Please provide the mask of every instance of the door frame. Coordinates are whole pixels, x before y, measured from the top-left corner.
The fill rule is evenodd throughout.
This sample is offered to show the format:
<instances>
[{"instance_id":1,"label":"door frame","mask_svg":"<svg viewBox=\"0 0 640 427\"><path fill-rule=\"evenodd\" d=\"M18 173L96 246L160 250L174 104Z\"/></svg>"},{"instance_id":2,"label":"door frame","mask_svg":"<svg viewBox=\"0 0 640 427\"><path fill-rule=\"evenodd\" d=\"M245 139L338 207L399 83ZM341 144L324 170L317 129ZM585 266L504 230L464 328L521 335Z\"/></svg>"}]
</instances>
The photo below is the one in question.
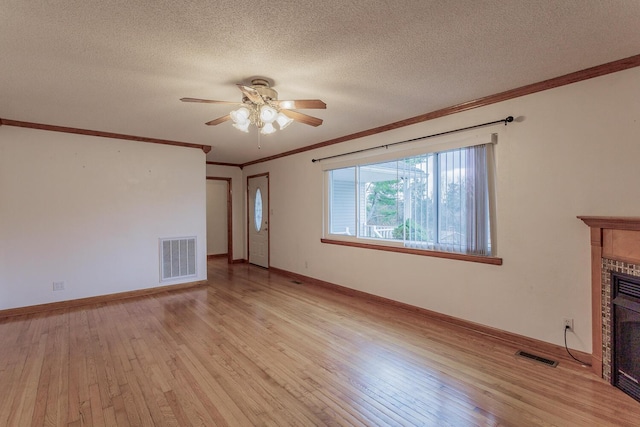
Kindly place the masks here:
<instances>
[{"instance_id":1,"label":"door frame","mask_svg":"<svg viewBox=\"0 0 640 427\"><path fill-rule=\"evenodd\" d=\"M268 228L267 243L267 247L268 269L271 261L270 250L270 237L271 231L270 208L270 186L269 171L264 173L247 176L246 183L246 202L247 209L246 213L247 223L246 233L247 243L247 263L249 263L250 251L250 239L249 232L251 224L249 220L250 216L249 212L251 207L249 202L250 198L249 189L249 180L253 178L257 178L261 177L266 176L267 180L267 207L266 211Z\"/></svg>"},{"instance_id":2,"label":"door frame","mask_svg":"<svg viewBox=\"0 0 640 427\"><path fill-rule=\"evenodd\" d=\"M206 180L227 181L227 241L227 258L228 264L233 264L233 236L232 229L233 231L232 222L232 178L210 176L206 176Z\"/></svg>"}]
</instances>

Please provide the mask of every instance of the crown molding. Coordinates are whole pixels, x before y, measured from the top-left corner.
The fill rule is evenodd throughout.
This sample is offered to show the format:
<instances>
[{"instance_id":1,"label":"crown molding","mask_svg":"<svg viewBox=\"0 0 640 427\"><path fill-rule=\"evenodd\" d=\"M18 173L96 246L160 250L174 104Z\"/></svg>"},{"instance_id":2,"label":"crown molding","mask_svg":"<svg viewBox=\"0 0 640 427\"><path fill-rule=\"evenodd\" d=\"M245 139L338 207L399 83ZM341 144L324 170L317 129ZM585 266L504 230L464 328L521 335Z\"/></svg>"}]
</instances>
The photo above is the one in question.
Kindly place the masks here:
<instances>
[{"instance_id":1,"label":"crown molding","mask_svg":"<svg viewBox=\"0 0 640 427\"><path fill-rule=\"evenodd\" d=\"M236 167L242 169L243 166L241 164L229 163L222 162L206 161L206 164L209 165L225 166Z\"/></svg>"},{"instance_id":2,"label":"crown molding","mask_svg":"<svg viewBox=\"0 0 640 427\"><path fill-rule=\"evenodd\" d=\"M543 91L640 66L640 54L630 57L581 70L561 76L509 90L430 112L399 121L314 144L241 164L217 162L207 162L207 164L238 167L242 169L247 166L281 158L372 135L454 114ZM211 152L212 146L176 141L91 130L20 121L0 118L0 125L12 126L67 133L169 145L201 149L205 154Z\"/></svg>"},{"instance_id":3,"label":"crown molding","mask_svg":"<svg viewBox=\"0 0 640 427\"><path fill-rule=\"evenodd\" d=\"M640 66L640 54L630 57L596 66L539 82L531 84L473 100L381 126L292 150L275 155L259 159L242 164L243 167L313 150L364 137L423 122L477 108L482 107L539 92L590 79Z\"/></svg>"},{"instance_id":4,"label":"crown molding","mask_svg":"<svg viewBox=\"0 0 640 427\"><path fill-rule=\"evenodd\" d=\"M12 126L26 128L49 131L76 134L99 137L136 141L141 142L176 146L201 149L205 154L210 152L213 147L206 145L196 144L177 141L153 138L123 134L84 129L76 128L29 122L13 120L4 118L0 118L0 125Z\"/></svg>"}]
</instances>

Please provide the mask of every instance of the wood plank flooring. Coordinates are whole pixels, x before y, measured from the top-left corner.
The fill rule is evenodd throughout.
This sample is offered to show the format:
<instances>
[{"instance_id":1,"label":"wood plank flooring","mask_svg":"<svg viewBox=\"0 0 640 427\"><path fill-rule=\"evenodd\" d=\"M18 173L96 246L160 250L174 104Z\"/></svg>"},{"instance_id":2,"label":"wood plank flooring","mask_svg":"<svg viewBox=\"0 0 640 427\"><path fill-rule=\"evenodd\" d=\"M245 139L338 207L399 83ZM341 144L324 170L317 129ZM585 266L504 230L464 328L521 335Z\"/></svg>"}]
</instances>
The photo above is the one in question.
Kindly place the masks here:
<instances>
[{"instance_id":1,"label":"wood plank flooring","mask_svg":"<svg viewBox=\"0 0 640 427\"><path fill-rule=\"evenodd\" d=\"M513 356L517 347L398 308L346 295L309 284L297 284L283 276L249 265L226 265L226 260L210 259L208 285L154 295L0 320L0 426L301 426L324 425L383 426L639 426L640 404L575 363L563 361L555 369Z\"/></svg>"}]
</instances>

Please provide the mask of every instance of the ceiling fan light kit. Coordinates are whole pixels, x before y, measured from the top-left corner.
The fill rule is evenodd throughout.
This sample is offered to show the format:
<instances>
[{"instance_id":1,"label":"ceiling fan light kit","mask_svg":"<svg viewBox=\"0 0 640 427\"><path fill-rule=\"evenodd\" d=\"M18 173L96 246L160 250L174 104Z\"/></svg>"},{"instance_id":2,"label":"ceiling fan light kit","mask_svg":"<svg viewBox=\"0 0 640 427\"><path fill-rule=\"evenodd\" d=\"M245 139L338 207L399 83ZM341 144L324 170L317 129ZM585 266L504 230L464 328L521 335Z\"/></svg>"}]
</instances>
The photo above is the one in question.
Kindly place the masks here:
<instances>
[{"instance_id":1,"label":"ceiling fan light kit","mask_svg":"<svg viewBox=\"0 0 640 427\"><path fill-rule=\"evenodd\" d=\"M282 130L288 126L294 121L290 118L284 115L284 114L280 112L277 117L276 120L280 128L280 130Z\"/></svg>"},{"instance_id":2,"label":"ceiling fan light kit","mask_svg":"<svg viewBox=\"0 0 640 427\"><path fill-rule=\"evenodd\" d=\"M254 125L264 136L276 132L275 122L282 131L294 121L313 126L319 126L323 120L292 110L299 109L326 109L326 104L322 101L317 99L303 100L287 100L279 101L277 91L270 87L268 80L263 78L253 78L249 87L242 84L236 84L243 94L242 102L237 103L226 101L219 101L194 98L181 98L181 102L188 102L230 104L241 105L238 109L232 110L229 114L207 122L206 125L216 125L229 120L233 121L233 127L248 134L250 125Z\"/></svg>"},{"instance_id":3,"label":"ceiling fan light kit","mask_svg":"<svg viewBox=\"0 0 640 427\"><path fill-rule=\"evenodd\" d=\"M249 132L249 125L253 124L259 129L261 134L265 135L273 133L277 130L272 123L277 122L281 131L294 120L289 118L269 105L265 104L260 106L252 105L250 110L244 106L230 112L230 116L234 123L233 126L243 132Z\"/></svg>"}]
</instances>

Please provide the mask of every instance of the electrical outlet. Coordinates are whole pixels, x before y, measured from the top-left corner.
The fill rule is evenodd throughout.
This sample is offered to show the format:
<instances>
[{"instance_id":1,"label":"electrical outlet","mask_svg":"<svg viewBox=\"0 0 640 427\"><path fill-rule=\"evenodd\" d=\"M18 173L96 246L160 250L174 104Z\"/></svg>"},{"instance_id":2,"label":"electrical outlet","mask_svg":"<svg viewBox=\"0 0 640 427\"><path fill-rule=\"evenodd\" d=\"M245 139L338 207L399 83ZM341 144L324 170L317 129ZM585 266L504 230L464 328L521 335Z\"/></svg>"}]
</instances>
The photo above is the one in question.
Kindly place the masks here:
<instances>
[{"instance_id":1,"label":"electrical outlet","mask_svg":"<svg viewBox=\"0 0 640 427\"><path fill-rule=\"evenodd\" d=\"M571 318L564 318L563 321L563 327L564 329L568 329L571 331L573 331L573 319Z\"/></svg>"},{"instance_id":2,"label":"electrical outlet","mask_svg":"<svg viewBox=\"0 0 640 427\"><path fill-rule=\"evenodd\" d=\"M53 291L61 291L65 290L65 282L63 281L59 281L57 282L53 282Z\"/></svg>"}]
</instances>

